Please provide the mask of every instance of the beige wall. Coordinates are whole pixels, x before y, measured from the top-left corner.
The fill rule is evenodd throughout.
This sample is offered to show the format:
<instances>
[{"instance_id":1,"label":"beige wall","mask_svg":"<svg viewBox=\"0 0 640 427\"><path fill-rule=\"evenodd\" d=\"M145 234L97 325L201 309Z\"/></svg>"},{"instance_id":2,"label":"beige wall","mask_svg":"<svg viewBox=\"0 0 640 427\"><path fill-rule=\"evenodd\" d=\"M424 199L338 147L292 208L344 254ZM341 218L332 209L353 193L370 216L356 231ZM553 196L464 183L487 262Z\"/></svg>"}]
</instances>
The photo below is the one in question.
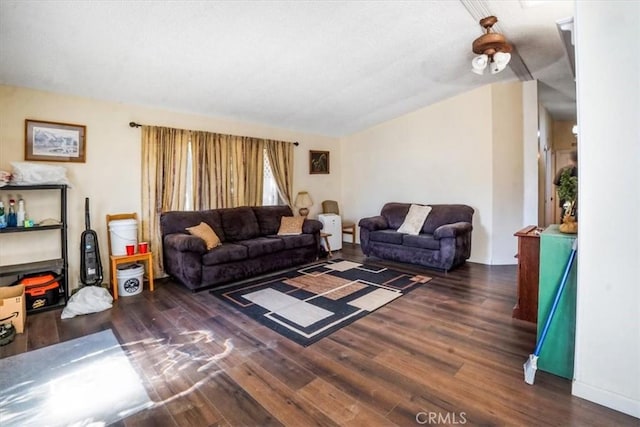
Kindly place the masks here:
<instances>
[{"instance_id":1,"label":"beige wall","mask_svg":"<svg viewBox=\"0 0 640 427\"><path fill-rule=\"evenodd\" d=\"M11 170L10 162L24 160L24 122L26 118L87 125L87 141L86 164L56 163L66 167L73 188L69 192L68 212L69 216L69 245L70 285L73 289L79 281L79 240L84 227L84 198L91 198L92 228L97 231L101 244L103 268L107 277L107 234L105 218L106 213L141 211L141 165L140 130L128 127L130 121L152 125L201 130L300 142L295 151L294 192L303 189L309 191L315 203L310 214L315 215L320 209L319 204L322 199L339 198L341 181L339 139L313 135L258 125L119 103L107 102L0 85L0 170ZM58 249L55 232L4 234L0 246L0 265L55 257ZM25 198L28 215L37 220L56 215L56 210L46 206L56 203L54 197L38 192L37 196L26 192L21 195ZM308 150L328 150L331 154L331 173L327 175L309 175L308 170ZM0 194L6 202L8 197L4 192Z\"/></svg>"},{"instance_id":2,"label":"beige wall","mask_svg":"<svg viewBox=\"0 0 640 427\"><path fill-rule=\"evenodd\" d=\"M574 122L562 121L553 121L553 142L552 146L554 151L563 150L567 150L576 149L577 145L577 137L573 134L572 129L575 124Z\"/></svg>"},{"instance_id":3,"label":"beige wall","mask_svg":"<svg viewBox=\"0 0 640 427\"><path fill-rule=\"evenodd\" d=\"M542 224L539 220L540 211L544 211L540 204L539 161L538 114L538 98L537 81L532 81L523 82L523 109L522 113L523 117L523 183L524 187L523 192L523 224L528 225L533 225Z\"/></svg>"},{"instance_id":4,"label":"beige wall","mask_svg":"<svg viewBox=\"0 0 640 427\"><path fill-rule=\"evenodd\" d=\"M553 121L548 111L541 105L539 105L538 113L539 131L539 152L540 154L538 166L539 178L539 220L538 225L545 227L546 226L553 223L555 204L555 190L552 181L553 177L552 150L552 135Z\"/></svg>"},{"instance_id":5,"label":"beige wall","mask_svg":"<svg viewBox=\"0 0 640 427\"><path fill-rule=\"evenodd\" d=\"M576 2L576 39L577 99L580 141L579 168L579 205L578 290L576 311L575 360L573 394L640 418L640 287L638 283L638 265L640 261L640 193L637 188L640 183L640 122L637 115L640 110L640 60L629 52L637 53L640 46L640 2ZM602 51L608 51L607 61L612 64L624 64L624 66L602 67ZM602 22L616 23L616 31L602 31ZM624 226L618 228L616 218L623 218ZM627 48L610 50L610 46L623 46ZM616 179L612 189L612 171Z\"/></svg>"},{"instance_id":6,"label":"beige wall","mask_svg":"<svg viewBox=\"0 0 640 427\"><path fill-rule=\"evenodd\" d=\"M513 234L523 226L524 189L523 138L523 108L522 83L516 82L505 84L497 84L491 85L492 95L492 118L493 122L492 161L493 168L492 175L492 209L491 264L512 264L516 262L514 256L517 252L517 243Z\"/></svg>"},{"instance_id":7,"label":"beige wall","mask_svg":"<svg viewBox=\"0 0 640 427\"><path fill-rule=\"evenodd\" d=\"M495 86L486 86L441 102L344 138L342 148L342 183L345 217L354 220L378 214L385 202L460 203L471 205L475 210L471 261L483 263L514 263L516 241L512 234L522 225L522 104L521 83Z\"/></svg>"},{"instance_id":8,"label":"beige wall","mask_svg":"<svg viewBox=\"0 0 640 427\"><path fill-rule=\"evenodd\" d=\"M84 197L91 198L92 226L98 233L101 242L103 266L107 266L106 227L104 218L107 213L140 211L140 130L128 127L130 121L153 125L202 130L301 142L296 149L294 182L295 191L308 190L314 201L310 216L315 216L320 210L320 202L325 199L339 200L345 218L356 220L377 213L386 201L437 203L465 203L475 208L472 261L490 264L513 263L516 242L512 235L522 224L522 99L520 83L483 87L341 139L306 134L258 125L111 102L106 102L0 85L0 169L11 170L10 161L23 161L25 118L83 124L87 126L87 162L83 164L65 163L72 186L69 199L69 237L70 287L76 287L79 280L79 239L84 227ZM56 234L35 233L28 235L22 234L3 235L3 244L0 248L0 265L56 256ZM37 220L56 215L52 194L24 195L28 215ZM327 150L331 152L331 173L327 175L309 175L308 170L308 150Z\"/></svg>"}]
</instances>

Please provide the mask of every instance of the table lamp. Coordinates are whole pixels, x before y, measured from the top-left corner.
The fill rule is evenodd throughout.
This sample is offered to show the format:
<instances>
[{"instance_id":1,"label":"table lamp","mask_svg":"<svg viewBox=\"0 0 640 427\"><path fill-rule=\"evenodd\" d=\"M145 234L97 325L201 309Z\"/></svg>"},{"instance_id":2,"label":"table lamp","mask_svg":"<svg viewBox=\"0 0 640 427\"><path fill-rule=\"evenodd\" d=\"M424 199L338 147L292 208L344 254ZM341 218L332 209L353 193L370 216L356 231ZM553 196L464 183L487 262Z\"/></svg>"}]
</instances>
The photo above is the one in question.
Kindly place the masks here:
<instances>
[{"instance_id":1,"label":"table lamp","mask_svg":"<svg viewBox=\"0 0 640 427\"><path fill-rule=\"evenodd\" d=\"M294 203L295 207L301 208L299 210L300 216L306 217L309 213L309 209L313 204L311 197L307 191L300 191L297 195Z\"/></svg>"}]
</instances>

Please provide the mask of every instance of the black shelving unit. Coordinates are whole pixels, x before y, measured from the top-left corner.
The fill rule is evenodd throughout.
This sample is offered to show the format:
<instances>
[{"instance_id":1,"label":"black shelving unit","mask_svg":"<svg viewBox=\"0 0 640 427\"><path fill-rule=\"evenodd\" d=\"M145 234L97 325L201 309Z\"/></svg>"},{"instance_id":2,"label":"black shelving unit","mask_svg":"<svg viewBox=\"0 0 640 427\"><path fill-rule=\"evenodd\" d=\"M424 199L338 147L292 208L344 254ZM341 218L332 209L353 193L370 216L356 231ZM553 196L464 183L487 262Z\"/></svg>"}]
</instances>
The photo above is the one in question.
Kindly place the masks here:
<instances>
[{"instance_id":1,"label":"black shelving unit","mask_svg":"<svg viewBox=\"0 0 640 427\"><path fill-rule=\"evenodd\" d=\"M58 304L35 309L27 310L28 315L65 306L68 300L68 258L67 235L67 186L63 185L47 184L48 185L30 185L26 186L8 185L0 188L0 191L12 192L15 193L33 190L56 190L60 192L60 224L42 226L24 227L8 227L0 230L0 235L8 233L28 233L49 230L60 230L61 247L60 257L46 260L17 264L0 266L0 277L13 276L21 277L27 274L51 271L61 274Z\"/></svg>"}]
</instances>

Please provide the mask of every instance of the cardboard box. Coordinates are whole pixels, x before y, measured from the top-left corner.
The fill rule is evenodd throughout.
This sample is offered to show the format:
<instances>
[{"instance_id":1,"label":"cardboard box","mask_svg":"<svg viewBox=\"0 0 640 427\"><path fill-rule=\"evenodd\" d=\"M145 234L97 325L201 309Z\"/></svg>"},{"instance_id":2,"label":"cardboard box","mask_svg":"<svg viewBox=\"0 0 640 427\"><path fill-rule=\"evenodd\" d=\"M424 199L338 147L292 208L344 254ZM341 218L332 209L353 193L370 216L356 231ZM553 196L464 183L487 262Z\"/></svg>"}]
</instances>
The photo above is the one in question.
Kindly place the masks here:
<instances>
[{"instance_id":1,"label":"cardboard box","mask_svg":"<svg viewBox=\"0 0 640 427\"><path fill-rule=\"evenodd\" d=\"M23 285L17 285L15 286L6 286L0 287L0 323L5 323L9 321L12 323L17 333L23 333L26 317L26 307L25 290Z\"/></svg>"}]
</instances>

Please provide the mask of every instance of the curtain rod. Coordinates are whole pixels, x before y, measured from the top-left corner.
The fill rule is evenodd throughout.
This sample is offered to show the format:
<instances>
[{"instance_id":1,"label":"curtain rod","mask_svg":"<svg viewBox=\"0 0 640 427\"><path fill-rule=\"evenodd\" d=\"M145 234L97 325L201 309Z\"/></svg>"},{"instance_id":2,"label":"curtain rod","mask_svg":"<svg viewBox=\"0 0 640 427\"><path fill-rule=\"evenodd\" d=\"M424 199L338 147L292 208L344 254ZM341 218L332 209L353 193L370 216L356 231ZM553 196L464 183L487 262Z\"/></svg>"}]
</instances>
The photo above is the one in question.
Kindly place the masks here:
<instances>
[{"instance_id":1,"label":"curtain rod","mask_svg":"<svg viewBox=\"0 0 640 427\"><path fill-rule=\"evenodd\" d=\"M129 126L132 128L138 128L144 125L131 121L133 122L129 122ZM299 142L293 142L294 147L295 146L299 146Z\"/></svg>"}]
</instances>

